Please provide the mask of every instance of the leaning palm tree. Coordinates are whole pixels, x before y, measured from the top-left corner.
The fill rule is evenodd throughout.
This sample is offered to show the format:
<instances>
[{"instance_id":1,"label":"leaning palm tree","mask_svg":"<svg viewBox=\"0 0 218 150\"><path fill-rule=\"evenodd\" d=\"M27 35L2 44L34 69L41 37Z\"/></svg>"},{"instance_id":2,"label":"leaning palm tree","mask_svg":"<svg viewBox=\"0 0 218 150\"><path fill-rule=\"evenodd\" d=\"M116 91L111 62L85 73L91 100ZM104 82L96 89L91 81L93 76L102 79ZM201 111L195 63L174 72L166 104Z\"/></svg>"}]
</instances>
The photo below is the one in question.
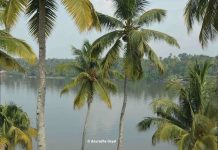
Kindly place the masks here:
<instances>
[{"instance_id":1,"label":"leaning palm tree","mask_svg":"<svg viewBox=\"0 0 218 150\"><path fill-rule=\"evenodd\" d=\"M160 141L165 141L172 142L177 144L179 150L202 150L206 149L217 150L217 136L216 115L212 109L217 109L213 107L212 108L214 99L211 97L209 97L211 91L208 91L207 86L209 84L206 80L206 75L209 68L212 65L206 61L202 68L197 64L192 68L190 69L189 76L188 84L185 86L181 84L178 80L172 81L167 85L179 91L179 103L173 101L166 98L158 100L152 101L153 110L157 117L147 117L137 125L140 131L145 131L153 125L157 125L157 129L152 137L152 142L155 146L155 144Z\"/></svg>"},{"instance_id":2,"label":"leaning palm tree","mask_svg":"<svg viewBox=\"0 0 218 150\"><path fill-rule=\"evenodd\" d=\"M144 26L148 26L156 22L161 22L166 15L166 11L161 9L143 10L148 3L146 0L113 0L115 8L115 12L114 16L117 18L99 13L97 13L98 18L101 25L108 29L113 31L104 35L98 39L94 42L93 47L100 47L102 48L95 51L96 56L101 53L102 49L110 47L104 61L104 68L108 68L119 56L121 49L124 48L123 53L123 68L125 76L124 85L124 99L120 117L119 136L117 149L119 150L123 144L124 117L127 100L127 93L126 88L127 84L127 80L131 80L140 79L143 73L142 66L142 61L144 56L146 56L158 67L161 72L163 72L163 67L158 56L155 53L153 49L149 46L148 42L152 40L162 40L173 46L179 47L177 41L172 37L164 33L153 30L143 28Z\"/></svg>"},{"instance_id":3,"label":"leaning palm tree","mask_svg":"<svg viewBox=\"0 0 218 150\"><path fill-rule=\"evenodd\" d=\"M78 108L79 109L85 105L86 103L88 107L88 109L86 117L85 122L82 139L82 148L80 149L84 150L85 148L85 140L87 127L87 123L89 116L90 112L90 108L93 101L94 95L96 93L100 96L101 100L106 103L109 108L111 108L112 107L110 98L108 94L108 92L115 92L116 90L116 86L108 77L108 73L106 73L102 70L100 60L98 57L93 57L92 52L92 46L88 43L90 42L85 42L81 50L74 48L73 49L74 51L74 55L77 56L75 60L72 63L66 64L59 66L69 70L69 69L73 69L74 70L76 75L74 76L72 81L64 87L64 88L61 93L62 94L63 94L74 88L79 87L79 90L74 100L74 108ZM108 69L107 72L109 72Z\"/></svg>"},{"instance_id":4,"label":"leaning palm tree","mask_svg":"<svg viewBox=\"0 0 218 150\"><path fill-rule=\"evenodd\" d=\"M18 145L20 145L27 150L32 150L32 138L36 137L37 134L36 129L32 128L30 125L30 121L28 115L19 107L13 104L9 104L11 105L4 105L6 106L0 105L0 148L2 148L2 150L6 150L10 149L13 150Z\"/></svg>"}]
</instances>

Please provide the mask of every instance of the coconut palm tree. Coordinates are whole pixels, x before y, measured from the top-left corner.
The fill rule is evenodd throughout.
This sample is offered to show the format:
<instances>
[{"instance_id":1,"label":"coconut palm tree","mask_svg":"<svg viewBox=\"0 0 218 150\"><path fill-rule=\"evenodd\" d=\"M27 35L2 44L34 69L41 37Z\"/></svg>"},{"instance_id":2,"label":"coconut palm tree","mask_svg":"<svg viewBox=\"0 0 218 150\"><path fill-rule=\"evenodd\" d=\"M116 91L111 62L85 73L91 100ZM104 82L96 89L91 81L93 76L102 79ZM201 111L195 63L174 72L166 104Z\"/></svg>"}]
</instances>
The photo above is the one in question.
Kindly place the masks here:
<instances>
[{"instance_id":1,"label":"coconut palm tree","mask_svg":"<svg viewBox=\"0 0 218 150\"><path fill-rule=\"evenodd\" d=\"M3 22L4 22L7 30L10 30L16 22L19 16L20 12L25 10L27 7L27 14L29 17L29 28L32 35L37 39L39 47L39 84L38 88L37 109L37 117L38 139L38 150L46 150L45 133L45 120L44 116L45 106L46 82L45 60L46 56L46 39L50 34L53 28L56 16L56 12L57 4L55 0L3 0L6 6L5 13L2 14L3 18ZM90 30L93 26L99 29L98 20L93 6L89 0L61 0L66 9L73 18L80 31Z\"/></svg>"},{"instance_id":2,"label":"coconut palm tree","mask_svg":"<svg viewBox=\"0 0 218 150\"><path fill-rule=\"evenodd\" d=\"M79 90L74 100L74 108L78 108L79 109L85 105L87 104L88 108L83 131L82 142L82 148L80 149L84 150L85 148L85 141L87 126L87 122L90 114L90 110L92 102L93 102L94 94L98 94L103 102L105 102L110 109L112 107L110 98L108 94L108 92L116 92L116 85L108 78L108 74L103 71L101 67L101 63L99 58L92 55L92 47L90 43L89 42L85 42L81 50L77 49L73 47L74 53L76 57L75 61L69 64L65 64L58 67L61 67L67 69L74 69L76 76L74 76L72 81L70 83L65 86L61 93L62 94L63 94L70 91L70 90L74 88L79 87ZM107 70L107 72L111 72L109 71Z\"/></svg>"},{"instance_id":3,"label":"coconut palm tree","mask_svg":"<svg viewBox=\"0 0 218 150\"><path fill-rule=\"evenodd\" d=\"M46 37L48 37L53 27L53 24L56 17L56 16L55 12L57 3L53 0L48 1L36 0L31 0L28 7L27 14L32 17L31 18L29 22L30 26L30 31L33 35L38 41L39 47L39 85L38 89L37 110L37 117L38 139L38 146L39 150L45 150L46 148L45 137L45 120L44 116L45 106L45 98L46 90L45 92L46 84L46 78L45 80L46 74L45 69L46 47ZM93 7L89 1L85 0L78 1L76 0L73 1L69 0L62 0L63 3L66 7L69 12L75 19L75 21L81 31L82 31L95 25L96 22L93 19L95 15ZM81 8L79 7L77 6L81 6ZM84 19L87 18L87 20Z\"/></svg>"},{"instance_id":4,"label":"coconut palm tree","mask_svg":"<svg viewBox=\"0 0 218 150\"><path fill-rule=\"evenodd\" d=\"M207 72L211 65L209 62L205 62L203 66L200 66L196 63L194 67L190 69L189 74L189 78L188 83L185 87L177 80L170 82L168 86L175 89L179 91L179 103L166 98L158 100L152 101L153 110L157 117L147 117L137 125L140 131L145 131L153 125L157 125L157 129L152 137L152 142L155 146L155 144L160 141L165 141L172 142L177 144L179 150L202 150L206 149L217 150L217 135L216 116L213 110L217 109L213 105L213 101L212 97L209 97L211 91L208 91L207 86L209 84L206 80L206 76Z\"/></svg>"},{"instance_id":5,"label":"coconut palm tree","mask_svg":"<svg viewBox=\"0 0 218 150\"><path fill-rule=\"evenodd\" d=\"M30 120L27 114L19 107L13 104L9 104L11 105L4 105L6 106L0 105L0 148L4 149L2 150L12 149L16 149L14 148L18 145L20 145L27 150L32 150L32 138L36 137L37 134L36 129L32 128L30 125Z\"/></svg>"},{"instance_id":6,"label":"coconut palm tree","mask_svg":"<svg viewBox=\"0 0 218 150\"><path fill-rule=\"evenodd\" d=\"M153 9L145 11L145 7L147 6L148 2L147 0L113 0L114 5L115 9L114 17L110 16L97 12L100 24L111 31L98 39L94 42L93 47L101 47L101 49L97 49L94 54L98 54L102 52L102 50L109 47L110 48L105 58L104 63L104 67L106 68L118 58L121 50L123 47L123 68L125 76L124 85L124 99L120 119L119 134L118 145L117 149L119 150L123 144L124 117L127 100L127 92L126 90L127 80L131 80L140 79L143 73L142 66L142 61L144 56L146 56L158 67L161 72L163 72L163 67L158 56L155 53L153 49L149 46L148 42L152 40L162 40L173 46L179 47L177 41L172 37L164 33L144 28L144 27L156 22L161 22L166 15L166 11L161 9Z\"/></svg>"}]
</instances>

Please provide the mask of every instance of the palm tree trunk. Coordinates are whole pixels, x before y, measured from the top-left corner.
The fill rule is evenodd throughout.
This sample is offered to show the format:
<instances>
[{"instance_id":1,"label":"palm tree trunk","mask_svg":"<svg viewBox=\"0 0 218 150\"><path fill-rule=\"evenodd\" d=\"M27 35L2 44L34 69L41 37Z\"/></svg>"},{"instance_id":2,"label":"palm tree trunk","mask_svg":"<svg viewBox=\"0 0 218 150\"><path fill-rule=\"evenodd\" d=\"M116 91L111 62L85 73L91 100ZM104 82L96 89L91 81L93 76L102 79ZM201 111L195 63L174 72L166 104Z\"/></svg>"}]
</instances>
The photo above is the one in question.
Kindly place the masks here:
<instances>
[{"instance_id":1,"label":"palm tree trunk","mask_svg":"<svg viewBox=\"0 0 218 150\"><path fill-rule=\"evenodd\" d=\"M38 150L46 150L46 146L45 123L45 103L46 85L46 74L45 67L46 49L45 30L45 0L39 0L39 30L38 34L39 52L39 83L38 88L37 107L37 120L38 137L37 142Z\"/></svg>"},{"instance_id":2,"label":"palm tree trunk","mask_svg":"<svg viewBox=\"0 0 218 150\"><path fill-rule=\"evenodd\" d=\"M0 104L1 106L1 100L2 102L1 97L1 88L2 84L1 83L2 82L1 79L2 81L1 75L0 73Z\"/></svg>"},{"instance_id":3,"label":"palm tree trunk","mask_svg":"<svg viewBox=\"0 0 218 150\"><path fill-rule=\"evenodd\" d=\"M86 138L86 137L87 123L89 118L90 112L91 101L89 101L88 104L88 108L85 121L83 132L82 141L82 146L81 150L85 150Z\"/></svg>"},{"instance_id":4,"label":"palm tree trunk","mask_svg":"<svg viewBox=\"0 0 218 150\"><path fill-rule=\"evenodd\" d=\"M119 134L118 143L117 150L121 150L123 146L124 130L124 117L127 101L127 78L125 75L124 84L124 99L122 108L120 118L119 130Z\"/></svg>"},{"instance_id":5,"label":"palm tree trunk","mask_svg":"<svg viewBox=\"0 0 218 150\"><path fill-rule=\"evenodd\" d=\"M217 71L216 80L216 96L217 98L215 104L217 109L218 107L218 56L215 57L216 61L216 73ZM216 124L218 127L218 115L216 118ZM217 142L217 150L218 148L218 140ZM218 134L218 133L217 132L217 134Z\"/></svg>"}]
</instances>

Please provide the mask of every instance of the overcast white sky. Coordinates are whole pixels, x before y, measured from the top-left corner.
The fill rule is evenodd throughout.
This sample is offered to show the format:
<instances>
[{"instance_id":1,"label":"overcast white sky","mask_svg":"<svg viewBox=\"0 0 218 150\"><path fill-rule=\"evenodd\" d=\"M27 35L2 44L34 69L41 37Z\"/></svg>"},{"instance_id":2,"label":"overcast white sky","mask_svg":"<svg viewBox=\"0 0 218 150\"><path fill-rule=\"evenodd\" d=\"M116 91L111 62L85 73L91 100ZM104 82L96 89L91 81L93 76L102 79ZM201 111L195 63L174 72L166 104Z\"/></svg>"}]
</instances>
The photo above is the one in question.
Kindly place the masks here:
<instances>
[{"instance_id":1,"label":"overcast white sky","mask_svg":"<svg viewBox=\"0 0 218 150\"><path fill-rule=\"evenodd\" d=\"M174 55L185 52L192 54L202 54L212 56L218 55L218 40L212 43L210 43L208 47L204 49L202 49L198 41L198 35L200 27L197 23L195 26L195 30L188 35L184 22L183 14L185 5L187 2L187 0L149 0L150 4L148 9L155 8L159 8L167 10L167 16L164 22L150 26L149 28L158 30L166 33L175 37L178 41L182 49L177 49L173 47L170 47L164 43L160 42L151 43L152 47L155 49L157 54L162 57L167 57L171 53ZM64 7L59 3L57 14L57 17L54 29L52 33L47 42L47 58L72 58L71 47L73 45L80 48L82 44L85 39L92 41L94 40L104 33L98 33L94 31L86 33L80 33L71 18L64 9ZM30 44L38 55L38 48L36 43L30 35L28 31L27 24L27 18L22 14L18 23L14 28L12 32L14 36L23 39ZM113 15L113 6L111 0L91 0L96 10L106 14Z\"/></svg>"}]
</instances>

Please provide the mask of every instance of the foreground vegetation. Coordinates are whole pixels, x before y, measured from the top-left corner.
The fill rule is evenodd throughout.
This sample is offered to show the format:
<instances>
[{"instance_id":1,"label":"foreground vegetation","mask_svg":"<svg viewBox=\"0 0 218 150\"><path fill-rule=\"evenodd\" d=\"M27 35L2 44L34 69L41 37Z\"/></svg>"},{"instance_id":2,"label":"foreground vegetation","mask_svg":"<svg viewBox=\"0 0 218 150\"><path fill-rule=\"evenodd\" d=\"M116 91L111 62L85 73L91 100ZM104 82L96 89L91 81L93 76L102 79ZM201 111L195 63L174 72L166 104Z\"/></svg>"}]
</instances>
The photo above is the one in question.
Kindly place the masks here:
<instances>
[{"instance_id":1,"label":"foreground vegetation","mask_svg":"<svg viewBox=\"0 0 218 150\"><path fill-rule=\"evenodd\" d=\"M10 105L0 105L0 149L3 150L16 150L14 149L18 146L20 146L26 149L27 150L32 150L32 138L36 138L37 132L35 128L31 127L30 122L30 120L27 114L19 107L13 104L8 104Z\"/></svg>"},{"instance_id":2,"label":"foreground vegetation","mask_svg":"<svg viewBox=\"0 0 218 150\"><path fill-rule=\"evenodd\" d=\"M182 84L180 80L171 80L168 84L168 88L172 88L172 90L176 90L179 95L179 101L174 100L170 100L167 98L152 101L152 106L154 113L159 117L147 117L137 125L140 131L144 131L155 125L157 128L152 138L152 142L155 146L155 144L160 141L166 141L174 143L177 145L179 150L207 150L205 149L217 150L217 137L218 129L216 123L218 120L216 113L218 109L218 105L216 105L215 91L215 85L208 81L206 78L208 70L211 66L210 62L206 62L202 65L197 63L189 69L188 79L188 83ZM212 92L211 89L214 89Z\"/></svg>"}]
</instances>

